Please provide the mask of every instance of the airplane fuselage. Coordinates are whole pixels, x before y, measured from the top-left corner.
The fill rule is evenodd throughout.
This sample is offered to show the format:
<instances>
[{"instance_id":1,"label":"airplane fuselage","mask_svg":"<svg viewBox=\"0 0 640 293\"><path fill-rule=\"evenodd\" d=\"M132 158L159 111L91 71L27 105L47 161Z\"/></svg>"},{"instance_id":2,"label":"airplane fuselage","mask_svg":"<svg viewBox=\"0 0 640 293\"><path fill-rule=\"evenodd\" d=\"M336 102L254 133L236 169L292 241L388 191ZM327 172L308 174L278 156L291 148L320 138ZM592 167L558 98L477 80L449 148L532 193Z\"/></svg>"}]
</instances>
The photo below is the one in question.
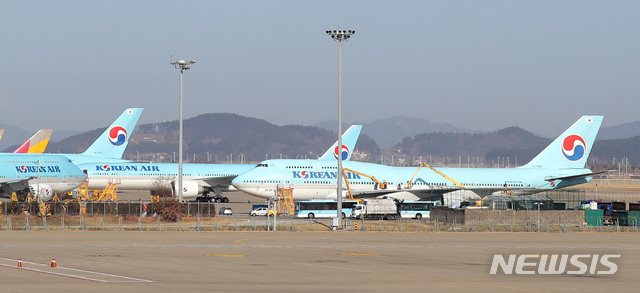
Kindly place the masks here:
<instances>
[{"instance_id":1,"label":"airplane fuselage","mask_svg":"<svg viewBox=\"0 0 640 293\"><path fill-rule=\"evenodd\" d=\"M177 180L178 174L178 164L172 163L130 163L85 164L79 165L82 169L87 171L88 179L88 187L91 189L102 189L106 187L108 183L118 183L118 190L153 190L163 188L170 188L172 183ZM214 187L219 187L228 190L232 178L253 168L256 165L250 164L194 164L188 163L183 165L183 184L190 189L196 184L198 192L194 194L195 190L190 190L193 197L194 196Z\"/></svg>"},{"instance_id":2,"label":"airplane fuselage","mask_svg":"<svg viewBox=\"0 0 640 293\"><path fill-rule=\"evenodd\" d=\"M233 184L237 189L258 197L267 198L273 197L278 187L290 187L294 189L293 194L295 200L324 199L335 199L337 194L336 185L337 165L333 162L321 162L305 160L269 160L261 163L254 169L235 178ZM467 190L471 190L481 195L487 195L501 191L509 191L515 194L528 194L588 182L588 177L569 181L547 181L546 178L567 176L591 173L589 169L568 169L564 170L535 168L443 168L436 169L463 185ZM427 168L423 168L416 174L418 167L396 167L362 162L344 161L343 167L375 177L378 182L384 182L388 184L387 191L392 192L410 191L416 194L422 193L427 194L434 192L460 189L456 184L431 170ZM382 191L380 186L371 179L353 172L346 172L348 181L351 191L355 194L376 191ZM345 187L343 191L343 197L348 195ZM408 183L413 176L410 188Z\"/></svg>"},{"instance_id":3,"label":"airplane fuselage","mask_svg":"<svg viewBox=\"0 0 640 293\"><path fill-rule=\"evenodd\" d=\"M83 171L69 161L66 157L57 155L23 154L2 154L0 157L0 183L2 187L0 191L0 195L4 197L10 197L12 192L23 190L28 187L35 188L45 187L50 187L53 193L61 194L74 189L84 183L86 176Z\"/></svg>"}]
</instances>

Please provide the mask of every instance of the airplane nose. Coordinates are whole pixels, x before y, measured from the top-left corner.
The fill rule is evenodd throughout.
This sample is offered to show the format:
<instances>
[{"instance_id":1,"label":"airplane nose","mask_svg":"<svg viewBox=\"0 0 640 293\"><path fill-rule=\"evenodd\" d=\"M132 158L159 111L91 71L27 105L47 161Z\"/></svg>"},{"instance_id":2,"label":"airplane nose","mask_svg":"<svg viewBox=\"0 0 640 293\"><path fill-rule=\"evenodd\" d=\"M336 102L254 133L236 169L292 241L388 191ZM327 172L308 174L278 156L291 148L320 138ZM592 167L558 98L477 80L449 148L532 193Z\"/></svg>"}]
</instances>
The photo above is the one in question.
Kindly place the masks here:
<instances>
[{"instance_id":1,"label":"airplane nose","mask_svg":"<svg viewBox=\"0 0 640 293\"><path fill-rule=\"evenodd\" d=\"M231 184L235 187L239 189L243 188L242 187L242 183L245 182L245 178L247 178L247 173L251 173L250 171L243 174L237 176L232 180Z\"/></svg>"},{"instance_id":2,"label":"airplane nose","mask_svg":"<svg viewBox=\"0 0 640 293\"><path fill-rule=\"evenodd\" d=\"M244 175L239 175L237 176L233 179L231 183L235 185L236 184L242 182L242 177L243 179Z\"/></svg>"}]
</instances>

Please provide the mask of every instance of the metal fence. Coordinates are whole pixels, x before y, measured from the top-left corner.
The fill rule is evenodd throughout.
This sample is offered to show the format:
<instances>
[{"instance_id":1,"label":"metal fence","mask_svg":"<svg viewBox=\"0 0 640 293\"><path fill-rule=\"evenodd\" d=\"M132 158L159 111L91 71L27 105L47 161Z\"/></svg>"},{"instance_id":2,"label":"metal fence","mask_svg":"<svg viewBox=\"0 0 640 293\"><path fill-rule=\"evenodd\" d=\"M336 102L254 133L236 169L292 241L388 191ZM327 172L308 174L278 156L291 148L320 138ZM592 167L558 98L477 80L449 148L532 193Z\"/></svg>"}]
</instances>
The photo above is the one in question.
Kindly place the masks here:
<instances>
[{"instance_id":1,"label":"metal fence","mask_svg":"<svg viewBox=\"0 0 640 293\"><path fill-rule=\"evenodd\" d=\"M163 221L161 217L89 216L84 215L72 216L66 215L48 216L44 217L24 214L25 215L6 215L0 216L0 230L38 230L61 231L86 230L119 231L275 231L294 231L298 232L313 231L328 231L333 229L329 219L317 220L301 219L279 216L275 228L272 220L268 222L266 217L231 216L209 217L199 216L181 217L176 221ZM538 225L534 222L521 223L487 222L479 222L471 221L464 224L420 220L399 219L395 220L345 220L341 230L357 232L361 231L374 232L424 233L441 232L537 232L562 233L591 232L640 232L640 227L636 224L632 226L592 226L560 224L543 221Z\"/></svg>"},{"instance_id":2,"label":"metal fence","mask_svg":"<svg viewBox=\"0 0 640 293\"><path fill-rule=\"evenodd\" d=\"M274 227L273 218L261 216L251 217L246 214L235 214L231 216L218 216L216 212L220 204L210 203L188 203L178 204L179 216L173 221L162 217L163 209L172 203L159 203L136 201L121 201L117 202L58 202L48 203L44 212L38 203L4 202L0 203L0 230L99 230L122 231L260 231L323 231L332 230L330 219L302 219L289 216L278 216ZM584 212L576 211L492 211L471 210L463 212L456 210L457 213L465 213L459 220L459 215L450 214L441 220L434 210L430 220L399 219L393 220L364 220L346 219L341 230L352 231L398 232L420 233L425 232L539 232L565 233L572 232L640 232L637 220L624 227L617 222L610 226L584 226Z\"/></svg>"},{"instance_id":3,"label":"metal fence","mask_svg":"<svg viewBox=\"0 0 640 293\"><path fill-rule=\"evenodd\" d=\"M46 216L64 215L75 216L79 215L96 216L114 216L131 217L153 215L161 214L163 209L173 203L165 202L120 201L116 202L98 201L76 202L55 202L47 203L44 209L38 202L4 202L0 203L0 213L3 215L21 215L25 214ZM197 203L189 202L181 204L181 215L186 216L192 216L215 217L218 204L207 202L199 202Z\"/></svg>"}]
</instances>

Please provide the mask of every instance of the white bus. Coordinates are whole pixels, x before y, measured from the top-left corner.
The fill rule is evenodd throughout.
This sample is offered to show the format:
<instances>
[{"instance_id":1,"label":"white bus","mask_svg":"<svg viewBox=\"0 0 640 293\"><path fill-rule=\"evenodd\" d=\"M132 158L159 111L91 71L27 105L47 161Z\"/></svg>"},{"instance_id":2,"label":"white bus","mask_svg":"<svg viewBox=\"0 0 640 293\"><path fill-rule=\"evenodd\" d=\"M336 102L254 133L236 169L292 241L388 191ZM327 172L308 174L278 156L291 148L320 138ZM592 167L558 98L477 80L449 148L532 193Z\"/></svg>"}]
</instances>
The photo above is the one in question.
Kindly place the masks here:
<instances>
[{"instance_id":1,"label":"white bus","mask_svg":"<svg viewBox=\"0 0 640 293\"><path fill-rule=\"evenodd\" d=\"M415 219L430 218L430 208L434 206L439 206L441 202L437 201L403 201L399 208L400 216L403 218L410 218Z\"/></svg>"},{"instance_id":2,"label":"white bus","mask_svg":"<svg viewBox=\"0 0 640 293\"><path fill-rule=\"evenodd\" d=\"M303 218L307 218L311 219L316 218L331 218L336 217L337 201L333 200L309 200L307 201L299 201L295 203L295 208L294 217ZM359 202L356 201L342 201L342 210L343 218L351 215L353 207Z\"/></svg>"}]
</instances>

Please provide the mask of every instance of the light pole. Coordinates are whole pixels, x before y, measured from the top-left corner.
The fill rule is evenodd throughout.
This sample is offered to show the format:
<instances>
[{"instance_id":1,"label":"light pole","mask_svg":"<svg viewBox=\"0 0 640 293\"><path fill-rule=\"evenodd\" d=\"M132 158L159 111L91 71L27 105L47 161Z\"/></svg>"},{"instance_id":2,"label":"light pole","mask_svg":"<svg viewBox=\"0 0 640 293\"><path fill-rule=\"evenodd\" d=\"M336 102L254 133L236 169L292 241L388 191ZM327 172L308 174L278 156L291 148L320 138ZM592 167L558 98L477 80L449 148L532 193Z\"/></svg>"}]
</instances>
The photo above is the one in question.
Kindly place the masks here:
<instances>
[{"instance_id":1,"label":"light pole","mask_svg":"<svg viewBox=\"0 0 640 293\"><path fill-rule=\"evenodd\" d=\"M337 149L335 152L338 164L337 169L337 174L336 178L337 182L337 206L336 210L338 219L337 221L338 227L341 227L342 221L342 146L343 148L342 141L342 69L341 63L342 57L342 42L347 40L356 32L353 30L341 30L340 28L337 30L327 30L326 32L334 41L338 41L339 45L339 68L338 105L338 144Z\"/></svg>"},{"instance_id":2,"label":"light pole","mask_svg":"<svg viewBox=\"0 0 640 293\"><path fill-rule=\"evenodd\" d=\"M540 205L545 204L542 202L535 202L534 205L537 205L538 214L537 225L537 231L539 234L540 230Z\"/></svg>"},{"instance_id":3,"label":"light pole","mask_svg":"<svg viewBox=\"0 0 640 293\"><path fill-rule=\"evenodd\" d=\"M180 70L180 80L179 115L179 159L178 182L178 190L179 201L182 202L183 198L183 189L182 185L183 169L183 74L184 70L190 69L190 65L194 64L197 60L184 61L186 60L179 60L171 63L175 68Z\"/></svg>"}]
</instances>

